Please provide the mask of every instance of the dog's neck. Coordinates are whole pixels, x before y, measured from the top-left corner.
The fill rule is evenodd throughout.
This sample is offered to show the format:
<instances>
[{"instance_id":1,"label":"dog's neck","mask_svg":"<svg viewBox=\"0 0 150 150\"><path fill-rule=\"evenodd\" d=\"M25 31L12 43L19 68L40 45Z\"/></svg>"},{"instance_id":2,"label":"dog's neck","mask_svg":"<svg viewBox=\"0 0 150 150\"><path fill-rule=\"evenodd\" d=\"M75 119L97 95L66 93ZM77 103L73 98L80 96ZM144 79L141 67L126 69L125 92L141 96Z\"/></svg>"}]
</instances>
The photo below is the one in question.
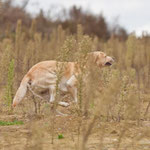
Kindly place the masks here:
<instances>
[{"instance_id":1,"label":"dog's neck","mask_svg":"<svg viewBox=\"0 0 150 150\"><path fill-rule=\"evenodd\" d=\"M88 53L84 60L81 62L77 62L77 65L80 71L79 70L80 73L84 71L87 73L92 69L90 68L97 67L99 69L103 68L102 67L102 66L97 64L97 61L95 57L92 52L90 53Z\"/></svg>"}]
</instances>

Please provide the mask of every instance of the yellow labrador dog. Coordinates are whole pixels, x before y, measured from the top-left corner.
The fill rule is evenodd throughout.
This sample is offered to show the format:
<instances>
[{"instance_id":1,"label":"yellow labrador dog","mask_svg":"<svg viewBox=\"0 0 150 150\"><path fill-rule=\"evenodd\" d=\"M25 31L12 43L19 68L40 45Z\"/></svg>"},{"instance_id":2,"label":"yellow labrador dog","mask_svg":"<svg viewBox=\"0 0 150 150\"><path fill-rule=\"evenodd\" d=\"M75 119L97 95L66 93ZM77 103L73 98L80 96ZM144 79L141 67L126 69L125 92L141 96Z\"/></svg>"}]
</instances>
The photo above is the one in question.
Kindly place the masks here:
<instances>
[{"instance_id":1,"label":"yellow labrador dog","mask_svg":"<svg viewBox=\"0 0 150 150\"><path fill-rule=\"evenodd\" d=\"M55 100L56 90L56 83L58 79L57 73L59 68L63 69L62 70L62 75L58 86L61 91L70 93L74 100L74 102L78 102L77 97L77 77L81 72L80 66L78 63L74 62L59 62L52 60L48 61L44 61L37 64L32 67L24 77L19 87L13 100L13 105L14 107L21 102L21 101L24 97L28 89L38 89L49 90L50 96L49 102L53 102ZM114 61L109 55L108 57L105 53L98 51L94 51L96 52L92 52L88 53L88 55L87 59L92 60L92 65L96 65L97 67L101 68L105 66L111 66ZM62 102L59 103L65 106L68 106L68 104ZM64 67L59 67L62 66Z\"/></svg>"}]
</instances>

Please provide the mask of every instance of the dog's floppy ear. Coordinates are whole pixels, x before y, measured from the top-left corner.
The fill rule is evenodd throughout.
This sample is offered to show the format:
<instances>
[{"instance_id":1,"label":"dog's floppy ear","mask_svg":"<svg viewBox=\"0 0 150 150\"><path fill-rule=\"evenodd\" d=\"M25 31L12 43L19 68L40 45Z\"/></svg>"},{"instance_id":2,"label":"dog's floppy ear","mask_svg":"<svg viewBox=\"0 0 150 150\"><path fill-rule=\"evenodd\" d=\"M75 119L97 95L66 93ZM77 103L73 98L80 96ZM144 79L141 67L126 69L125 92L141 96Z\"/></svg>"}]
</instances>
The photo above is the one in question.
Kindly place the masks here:
<instances>
[{"instance_id":1,"label":"dog's floppy ear","mask_svg":"<svg viewBox=\"0 0 150 150\"><path fill-rule=\"evenodd\" d=\"M91 52L89 53L88 54L88 60L89 58L90 62L97 63L98 59L99 59L99 55L95 54L97 53Z\"/></svg>"},{"instance_id":2,"label":"dog's floppy ear","mask_svg":"<svg viewBox=\"0 0 150 150\"><path fill-rule=\"evenodd\" d=\"M95 62L93 63L97 64L97 62L99 59L99 54L97 53L93 53L95 52L91 53L92 57L91 56L92 62Z\"/></svg>"},{"instance_id":3,"label":"dog's floppy ear","mask_svg":"<svg viewBox=\"0 0 150 150\"><path fill-rule=\"evenodd\" d=\"M99 55L95 54L93 54L93 59L94 63L98 63L97 62L99 58Z\"/></svg>"},{"instance_id":4,"label":"dog's floppy ear","mask_svg":"<svg viewBox=\"0 0 150 150\"><path fill-rule=\"evenodd\" d=\"M90 62L96 64L97 64L97 63L99 59L99 54L95 52L91 52L89 53L88 53L87 57L89 61Z\"/></svg>"}]
</instances>

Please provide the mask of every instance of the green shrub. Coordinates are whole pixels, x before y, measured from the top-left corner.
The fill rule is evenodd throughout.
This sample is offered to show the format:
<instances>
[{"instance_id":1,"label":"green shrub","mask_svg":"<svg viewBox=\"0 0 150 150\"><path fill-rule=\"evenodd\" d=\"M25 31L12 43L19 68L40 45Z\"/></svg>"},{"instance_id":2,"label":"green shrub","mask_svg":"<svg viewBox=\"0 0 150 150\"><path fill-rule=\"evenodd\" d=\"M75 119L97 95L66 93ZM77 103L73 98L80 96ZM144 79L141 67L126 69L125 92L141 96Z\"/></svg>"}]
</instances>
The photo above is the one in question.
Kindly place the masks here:
<instances>
[{"instance_id":1,"label":"green shrub","mask_svg":"<svg viewBox=\"0 0 150 150\"><path fill-rule=\"evenodd\" d=\"M23 121L19 121L15 120L15 121L10 122L12 121L0 121L0 126L4 126L15 125L23 125L24 124Z\"/></svg>"},{"instance_id":2,"label":"green shrub","mask_svg":"<svg viewBox=\"0 0 150 150\"><path fill-rule=\"evenodd\" d=\"M12 59L9 64L8 68L7 83L5 91L5 97L6 103L11 109L11 106L13 98L13 88L14 74L14 60Z\"/></svg>"}]
</instances>

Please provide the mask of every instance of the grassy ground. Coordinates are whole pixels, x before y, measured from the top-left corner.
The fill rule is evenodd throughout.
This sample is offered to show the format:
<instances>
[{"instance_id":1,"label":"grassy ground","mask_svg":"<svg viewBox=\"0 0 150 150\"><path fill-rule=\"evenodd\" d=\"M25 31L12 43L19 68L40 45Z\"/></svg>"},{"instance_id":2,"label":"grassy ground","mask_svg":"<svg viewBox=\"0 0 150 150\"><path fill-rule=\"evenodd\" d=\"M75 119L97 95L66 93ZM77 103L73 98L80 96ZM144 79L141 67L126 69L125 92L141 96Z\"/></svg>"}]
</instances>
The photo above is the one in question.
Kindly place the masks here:
<instances>
[{"instance_id":1,"label":"grassy ground","mask_svg":"<svg viewBox=\"0 0 150 150\"><path fill-rule=\"evenodd\" d=\"M7 150L47 150L51 149L58 150L62 149L65 150L71 149L75 150L82 149L83 140L86 134L85 129L88 129L89 124L94 121L92 116L87 117L83 116L80 116L74 111L76 107L72 105L66 108L60 106L56 109L68 115L69 116L59 116L56 114L51 114L50 112L44 115L41 113L35 114L33 108L28 112L26 114L21 112L20 110L24 106L20 106L15 110L15 114L4 112L0 115L0 122L2 121L6 125L0 124L0 149ZM106 118L102 116L101 117L97 117L95 122L89 135L87 133L88 140L85 145L85 148L91 150L99 150L97 149L106 150L150 150L150 124L149 120L140 120L140 122L132 120L127 120L115 121L110 118ZM28 110L28 108L25 109Z\"/></svg>"},{"instance_id":2,"label":"grassy ground","mask_svg":"<svg viewBox=\"0 0 150 150\"><path fill-rule=\"evenodd\" d=\"M46 122L49 122L48 118L37 118L40 116L34 116L31 122L31 118L21 116L13 115L2 115L0 118L2 120L8 120L12 121L17 118L25 123L22 125L0 126L0 149L7 150L7 149L11 150L32 149L41 150L56 149L64 149L62 150L74 149L74 150L78 149L82 143L82 128L80 134L78 134L78 128L79 126L78 117L74 116L66 116L68 117L57 116L55 119L55 126L54 130L55 132L53 136L53 145L52 142L52 135L50 131L49 126ZM136 121L131 121L124 123L124 121L119 122L104 122L97 120L92 131L92 132L86 145L87 149L94 150L102 149L103 150L117 150L115 149L124 150L126 149L131 150L150 150L150 135L142 135L149 132L149 128L150 124L149 121L142 121L142 125L138 126ZM83 124L87 123L91 119L89 118L87 119L83 118L82 123ZM60 139L57 137L61 134L64 138Z\"/></svg>"}]
</instances>

